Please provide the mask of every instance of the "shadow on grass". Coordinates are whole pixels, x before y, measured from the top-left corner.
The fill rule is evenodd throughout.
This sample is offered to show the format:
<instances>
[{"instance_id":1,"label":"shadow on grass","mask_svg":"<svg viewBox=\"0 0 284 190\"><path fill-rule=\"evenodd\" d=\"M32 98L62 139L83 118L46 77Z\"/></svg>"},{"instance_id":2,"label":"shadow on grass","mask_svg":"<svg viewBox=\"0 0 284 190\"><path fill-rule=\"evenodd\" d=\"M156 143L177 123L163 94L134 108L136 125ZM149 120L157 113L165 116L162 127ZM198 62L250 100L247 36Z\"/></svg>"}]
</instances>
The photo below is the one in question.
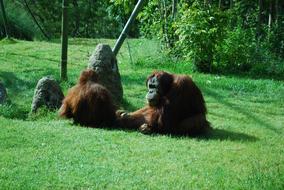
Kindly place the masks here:
<instances>
[{"instance_id":1,"label":"shadow on grass","mask_svg":"<svg viewBox=\"0 0 284 190\"><path fill-rule=\"evenodd\" d=\"M241 141L254 142L258 140L258 138L254 136L249 135L242 133L230 131L222 129L219 129L215 128L217 129L212 129L209 133L203 136L197 137L195 138L199 138L205 140L218 140L222 141L226 140L231 141Z\"/></svg>"},{"instance_id":2,"label":"shadow on grass","mask_svg":"<svg viewBox=\"0 0 284 190\"><path fill-rule=\"evenodd\" d=\"M110 39L106 39L100 38L96 39L86 38L70 38L68 41L68 45L74 45L89 46L95 48L99 43L108 44L111 46L115 43L115 38L114 40ZM48 43L61 44L61 39L59 38L55 39L53 39Z\"/></svg>"},{"instance_id":3,"label":"shadow on grass","mask_svg":"<svg viewBox=\"0 0 284 190\"><path fill-rule=\"evenodd\" d=\"M54 76L57 71L54 69L47 69L43 70L39 69L32 69L26 68L28 69L24 71L27 72L37 72L38 74L38 76L32 77L25 80L24 80L20 78L14 73L12 72L0 71L0 80L4 83L5 87L10 89L13 93L14 94L22 93L24 89L25 90L29 90L31 89L33 90L36 86L37 83L39 79L45 76Z\"/></svg>"},{"instance_id":4,"label":"shadow on grass","mask_svg":"<svg viewBox=\"0 0 284 190\"><path fill-rule=\"evenodd\" d=\"M6 53L6 55L17 56L17 57L19 56L23 57L32 58L38 60L44 60L56 63L58 63L59 65L60 59L55 59L40 57L41 56L30 55L15 53L8 52L10 53Z\"/></svg>"},{"instance_id":5,"label":"shadow on grass","mask_svg":"<svg viewBox=\"0 0 284 190\"><path fill-rule=\"evenodd\" d=\"M14 93L12 94L16 93L16 94L21 92L23 88L28 89L34 88L35 87L35 83L30 81L23 80L17 77L14 73L10 72L1 71L0 73L0 77L4 84L6 88L8 88Z\"/></svg>"},{"instance_id":6,"label":"shadow on grass","mask_svg":"<svg viewBox=\"0 0 284 190\"><path fill-rule=\"evenodd\" d=\"M164 136L168 136L170 138L174 138L178 139L182 138L206 140L209 141L209 140L228 141L232 141L251 142L255 142L259 140L257 137L250 135L242 133L230 131L222 129L212 129L211 131L204 135L195 136L185 135L169 134L171 133L162 134L158 133L146 134L144 135L148 135L154 137ZM110 131L116 131L135 132L139 132L139 130L137 129L130 129L114 127L97 127L97 128ZM80 127L84 127L86 126L82 126ZM75 125L77 124L72 124Z\"/></svg>"},{"instance_id":7,"label":"shadow on grass","mask_svg":"<svg viewBox=\"0 0 284 190\"><path fill-rule=\"evenodd\" d=\"M238 106L234 105L231 103L223 99L222 96L210 89L205 87L204 89L203 87L204 92L213 98L219 103L224 105L230 108L235 111L235 112L240 113L246 116L251 119L256 123L276 133L282 133L282 131L276 128L276 127L269 123L258 117L254 114L248 110L245 110L245 108L242 108Z\"/></svg>"},{"instance_id":8,"label":"shadow on grass","mask_svg":"<svg viewBox=\"0 0 284 190\"><path fill-rule=\"evenodd\" d=\"M7 102L0 107L0 115L6 118L13 119L20 119L24 120L27 118L29 111L23 106L17 105L17 104L13 102L13 97L17 96L22 93L27 89L27 90L35 87L35 83L34 83L30 81L23 80L17 77L14 73L1 71L0 74L0 79L3 83L5 87L9 89L8 94L8 98Z\"/></svg>"},{"instance_id":9,"label":"shadow on grass","mask_svg":"<svg viewBox=\"0 0 284 190\"><path fill-rule=\"evenodd\" d=\"M6 118L13 119L19 119L26 120L30 111L30 107L28 106L24 106L14 101L15 97L22 97L17 101L27 102L26 94L31 94L34 90L36 86L37 82L37 78L28 78L24 80L20 78L15 74L11 72L0 71L0 79L8 90L8 99L6 103L2 106L0 108L0 115ZM32 95L27 98L32 100ZM47 70L48 72L52 73L51 71ZM47 75L43 75L41 76L45 76ZM32 103L30 100L30 104Z\"/></svg>"},{"instance_id":10,"label":"shadow on grass","mask_svg":"<svg viewBox=\"0 0 284 190\"><path fill-rule=\"evenodd\" d=\"M15 119L26 120L28 118L29 110L28 110L24 107L22 107L13 103L9 100L6 100L8 101L4 104L0 106L0 116L1 116L8 119Z\"/></svg>"},{"instance_id":11,"label":"shadow on grass","mask_svg":"<svg viewBox=\"0 0 284 190\"><path fill-rule=\"evenodd\" d=\"M201 135L193 136L189 135L177 134L163 134L172 138L190 138L204 140L208 140L229 141L234 141L251 142L255 142L260 139L257 138L257 137L250 135L242 133L230 131L222 129L213 128L205 134ZM151 134L151 136L158 136L163 135L161 134L155 133L156 134Z\"/></svg>"}]
</instances>

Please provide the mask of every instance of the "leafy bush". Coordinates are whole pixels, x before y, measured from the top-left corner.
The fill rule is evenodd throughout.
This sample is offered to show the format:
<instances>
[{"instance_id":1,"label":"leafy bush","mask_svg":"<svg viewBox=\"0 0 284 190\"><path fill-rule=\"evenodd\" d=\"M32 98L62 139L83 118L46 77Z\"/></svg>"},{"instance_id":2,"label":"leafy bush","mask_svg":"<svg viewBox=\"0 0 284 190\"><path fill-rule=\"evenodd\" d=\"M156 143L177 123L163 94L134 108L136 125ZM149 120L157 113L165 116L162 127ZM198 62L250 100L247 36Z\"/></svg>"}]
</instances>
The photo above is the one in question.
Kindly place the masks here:
<instances>
[{"instance_id":1,"label":"leafy bush","mask_svg":"<svg viewBox=\"0 0 284 190\"><path fill-rule=\"evenodd\" d=\"M214 56L214 67L213 71L219 73L234 73L238 74L242 73L246 73L257 77L262 76L283 79L284 67L283 60L271 52L271 44L268 39L262 40L257 41L255 37L255 31L252 29L242 29L240 26L231 31L228 31L225 38L216 48L216 53Z\"/></svg>"},{"instance_id":2,"label":"leafy bush","mask_svg":"<svg viewBox=\"0 0 284 190\"><path fill-rule=\"evenodd\" d=\"M270 50L278 56L282 58L283 60L284 56L284 15L281 17L279 17L278 22L274 25L273 25L271 29L268 30L268 40L270 48Z\"/></svg>"},{"instance_id":3,"label":"leafy bush","mask_svg":"<svg viewBox=\"0 0 284 190\"><path fill-rule=\"evenodd\" d=\"M139 17L142 24L140 28L144 36L153 38L158 37L164 45L164 51L172 56L176 58L182 58L191 60L197 70L203 72L234 73L244 73L274 77L283 75L284 41L284 14L281 8L284 4L274 4L268 1L263 1L262 12L258 1L201 1L197 0L187 1L177 1L175 18L173 17L174 9L174 1L167 0L163 1L154 0L149 2ZM277 11L277 16L272 14L271 26L267 26L270 11ZM268 8L272 6L272 9Z\"/></svg>"},{"instance_id":4,"label":"leafy bush","mask_svg":"<svg viewBox=\"0 0 284 190\"><path fill-rule=\"evenodd\" d=\"M159 4L157 0L152 0L154 1L149 1L149 3L145 6L143 10L138 16L140 23L140 29L141 35L148 38L157 37L158 37L160 40L163 35L162 26L162 22L160 21L161 15L161 11L159 8Z\"/></svg>"},{"instance_id":5,"label":"leafy bush","mask_svg":"<svg viewBox=\"0 0 284 190\"><path fill-rule=\"evenodd\" d=\"M228 31L225 39L218 45L216 49L214 69L220 72L224 71L232 73L243 72L248 72L258 60L258 59L262 59L261 58L257 49L257 43L254 37L254 32L250 30L244 30L239 27L232 31Z\"/></svg>"},{"instance_id":6,"label":"leafy bush","mask_svg":"<svg viewBox=\"0 0 284 190\"><path fill-rule=\"evenodd\" d=\"M140 21L140 32L144 37L151 38L156 38L157 37L162 43L162 47L166 53L172 53L173 51L174 46L175 42L179 39L175 33L175 26L176 20L180 19L179 18L178 13L174 11L169 0L163 1L164 2L157 0L152 0L154 1L149 1L149 2L142 12L140 13L138 17Z\"/></svg>"},{"instance_id":7,"label":"leafy bush","mask_svg":"<svg viewBox=\"0 0 284 190\"><path fill-rule=\"evenodd\" d=\"M216 50L216 46L222 39L224 28L223 28L226 18L221 12L207 4L200 3L199 1L195 1L191 7L185 4L182 10L182 14L181 18L177 21L176 26L176 33L179 37L179 39L175 45L175 49L185 57L191 59L196 67L197 70L203 72L210 72L212 69L213 60Z\"/></svg>"}]
</instances>

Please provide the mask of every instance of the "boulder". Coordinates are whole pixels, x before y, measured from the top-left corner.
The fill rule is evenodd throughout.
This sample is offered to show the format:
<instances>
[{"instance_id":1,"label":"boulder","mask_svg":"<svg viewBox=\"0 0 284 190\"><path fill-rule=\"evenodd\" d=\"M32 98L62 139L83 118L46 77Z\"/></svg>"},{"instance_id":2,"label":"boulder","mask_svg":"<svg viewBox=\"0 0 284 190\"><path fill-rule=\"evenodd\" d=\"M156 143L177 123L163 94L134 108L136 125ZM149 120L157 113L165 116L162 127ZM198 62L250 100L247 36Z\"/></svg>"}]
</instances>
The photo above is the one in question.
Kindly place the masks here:
<instances>
[{"instance_id":1,"label":"boulder","mask_svg":"<svg viewBox=\"0 0 284 190\"><path fill-rule=\"evenodd\" d=\"M89 62L88 68L92 69L98 74L99 78L99 83L106 87L111 93L113 98L116 103L117 104L118 104L122 101L123 95L123 87L122 89L121 79L119 71L117 64L117 60L115 56L112 51L111 47L108 45L102 44L98 44L95 50L91 56Z\"/></svg>"},{"instance_id":2,"label":"boulder","mask_svg":"<svg viewBox=\"0 0 284 190\"><path fill-rule=\"evenodd\" d=\"M49 109L52 110L60 108L64 95L59 85L56 80L51 77L43 77L43 78L39 80L35 89L34 94L32 105L32 112L36 112L38 108L44 106Z\"/></svg>"},{"instance_id":3,"label":"boulder","mask_svg":"<svg viewBox=\"0 0 284 190\"><path fill-rule=\"evenodd\" d=\"M0 104L2 104L6 101L7 97L7 93L6 89L2 83L0 81Z\"/></svg>"}]
</instances>

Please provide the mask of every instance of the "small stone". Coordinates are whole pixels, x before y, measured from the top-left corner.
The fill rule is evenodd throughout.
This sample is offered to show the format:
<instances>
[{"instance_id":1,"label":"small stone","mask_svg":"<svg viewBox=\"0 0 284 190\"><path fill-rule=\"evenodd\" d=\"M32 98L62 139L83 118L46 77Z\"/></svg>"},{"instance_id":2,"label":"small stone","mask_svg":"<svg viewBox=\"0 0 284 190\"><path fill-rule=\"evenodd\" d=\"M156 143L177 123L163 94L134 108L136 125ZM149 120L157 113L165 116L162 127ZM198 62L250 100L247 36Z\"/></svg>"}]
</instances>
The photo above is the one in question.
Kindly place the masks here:
<instances>
[{"instance_id":1,"label":"small stone","mask_svg":"<svg viewBox=\"0 0 284 190\"><path fill-rule=\"evenodd\" d=\"M38 108L43 107L41 106L46 106L46 108L51 109L51 110L60 108L64 95L59 85L56 80L50 77L43 77L43 78L39 80L35 89L32 105L32 112L36 112Z\"/></svg>"}]
</instances>

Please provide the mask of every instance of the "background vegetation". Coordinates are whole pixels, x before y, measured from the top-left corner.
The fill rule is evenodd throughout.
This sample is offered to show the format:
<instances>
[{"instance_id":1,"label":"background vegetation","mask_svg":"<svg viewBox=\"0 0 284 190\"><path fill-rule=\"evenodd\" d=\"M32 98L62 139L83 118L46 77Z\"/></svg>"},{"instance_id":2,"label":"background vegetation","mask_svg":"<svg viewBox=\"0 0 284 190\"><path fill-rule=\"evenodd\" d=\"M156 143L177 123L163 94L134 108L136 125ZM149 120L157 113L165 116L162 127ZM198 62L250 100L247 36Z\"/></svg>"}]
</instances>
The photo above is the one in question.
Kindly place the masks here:
<instances>
[{"instance_id":1,"label":"background vegetation","mask_svg":"<svg viewBox=\"0 0 284 190\"><path fill-rule=\"evenodd\" d=\"M249 74L250 76L283 79L284 73L284 2L279 0L158 0L149 0L129 33L129 37L143 37L161 40L164 51L174 59L189 60L195 65L195 69L202 72L213 73ZM132 10L137 0L110 0L106 1L82 0L73 0L69 2L70 29L69 33L71 37L98 38L102 37L117 38ZM51 38L58 38L61 30L61 0L55 0L47 1L43 0L5 0L10 29L15 37L32 40L43 38L27 9L27 4L37 20ZM0 28L0 36L4 37L3 27ZM2 19L0 19L0 26L3 26Z\"/></svg>"}]
</instances>

